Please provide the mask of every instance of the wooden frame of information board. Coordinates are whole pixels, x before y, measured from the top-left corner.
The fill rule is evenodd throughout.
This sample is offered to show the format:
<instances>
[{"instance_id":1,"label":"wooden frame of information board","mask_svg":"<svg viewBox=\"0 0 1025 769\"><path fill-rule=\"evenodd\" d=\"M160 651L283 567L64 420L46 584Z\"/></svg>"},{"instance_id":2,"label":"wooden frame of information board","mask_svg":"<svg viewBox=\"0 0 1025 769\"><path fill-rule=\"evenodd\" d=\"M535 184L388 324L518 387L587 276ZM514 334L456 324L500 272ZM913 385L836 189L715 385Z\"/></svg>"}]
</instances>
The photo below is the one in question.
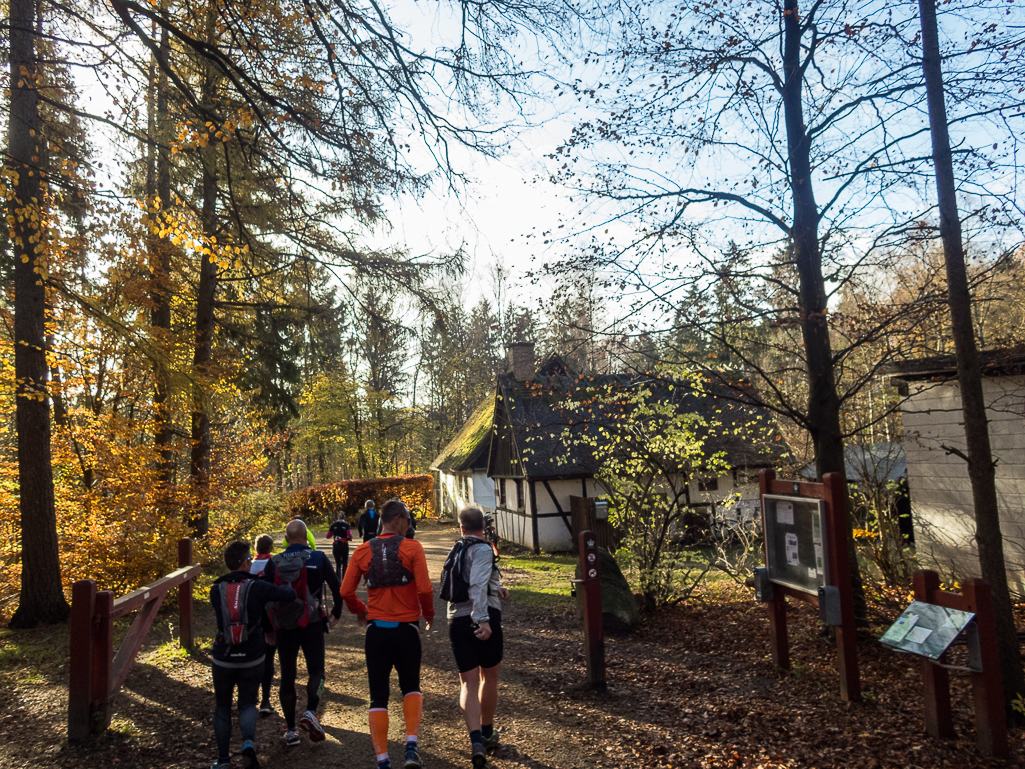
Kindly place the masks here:
<instances>
[{"instance_id":1,"label":"wooden frame of information board","mask_svg":"<svg viewBox=\"0 0 1025 769\"><path fill-rule=\"evenodd\" d=\"M773 469L762 469L759 474L760 495L764 526L765 506L764 499L765 494L825 501L824 559L827 572L826 584L835 587L839 594L841 622L835 626L841 697L844 701L857 702L861 700L849 555L847 544L846 493L843 475L839 473L826 473L822 483L777 480ZM769 616L771 652L774 664L782 670L789 670L791 666L786 621L786 601L788 597L818 605L818 595L773 581L772 599L766 604ZM767 564L769 543L766 538L765 551Z\"/></svg>"}]
</instances>

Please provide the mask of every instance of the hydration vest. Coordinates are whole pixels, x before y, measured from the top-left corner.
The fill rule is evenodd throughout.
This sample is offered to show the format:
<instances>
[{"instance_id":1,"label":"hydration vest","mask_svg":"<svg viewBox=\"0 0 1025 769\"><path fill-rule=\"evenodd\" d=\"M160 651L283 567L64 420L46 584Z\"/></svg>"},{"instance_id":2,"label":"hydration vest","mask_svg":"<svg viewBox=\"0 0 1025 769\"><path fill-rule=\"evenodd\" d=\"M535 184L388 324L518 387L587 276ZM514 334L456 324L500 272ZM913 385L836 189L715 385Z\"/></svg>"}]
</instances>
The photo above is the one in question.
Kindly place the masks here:
<instances>
[{"instance_id":1,"label":"hydration vest","mask_svg":"<svg viewBox=\"0 0 1025 769\"><path fill-rule=\"evenodd\" d=\"M227 644L234 645L245 643L249 636L249 628L247 608L247 597L252 580L247 579L239 582L223 582L219 585L221 625L223 629L222 636Z\"/></svg>"},{"instance_id":2,"label":"hydration vest","mask_svg":"<svg viewBox=\"0 0 1025 769\"><path fill-rule=\"evenodd\" d=\"M319 621L323 616L321 601L310 592L307 581L307 563L314 551L306 549L293 552L286 552L275 555L272 559L275 565L274 585L288 585L296 592L296 598L290 602L277 602L268 605L267 612L274 629L293 629L299 627L306 627L309 623Z\"/></svg>"},{"instance_id":3,"label":"hydration vest","mask_svg":"<svg viewBox=\"0 0 1025 769\"><path fill-rule=\"evenodd\" d=\"M498 571L497 561L498 556L493 547L487 541L461 539L455 543L446 559L441 573L439 595L441 599L451 603L463 603L470 600L468 575L466 575L466 558L471 548L476 545L485 545L493 552L492 571ZM490 595L490 579L489 577L488 595Z\"/></svg>"},{"instance_id":4,"label":"hydration vest","mask_svg":"<svg viewBox=\"0 0 1025 769\"><path fill-rule=\"evenodd\" d=\"M402 564L399 555L399 548L405 537L397 535L384 538L376 538L369 541L372 554L370 566L365 577L367 588L392 587L406 585L414 580L414 574Z\"/></svg>"}]
</instances>

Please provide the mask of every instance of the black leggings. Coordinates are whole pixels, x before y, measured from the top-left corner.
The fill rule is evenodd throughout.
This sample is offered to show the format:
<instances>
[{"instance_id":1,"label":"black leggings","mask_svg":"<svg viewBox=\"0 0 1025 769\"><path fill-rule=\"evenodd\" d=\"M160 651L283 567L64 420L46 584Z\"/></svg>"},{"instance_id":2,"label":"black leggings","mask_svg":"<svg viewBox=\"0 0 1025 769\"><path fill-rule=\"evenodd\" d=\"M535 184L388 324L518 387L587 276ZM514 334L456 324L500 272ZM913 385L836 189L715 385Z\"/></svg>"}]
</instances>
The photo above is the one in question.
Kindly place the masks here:
<instances>
[{"instance_id":1,"label":"black leggings","mask_svg":"<svg viewBox=\"0 0 1025 769\"><path fill-rule=\"evenodd\" d=\"M298 652L302 650L308 673L306 710L316 712L325 685L325 637L326 627L324 621L317 621L304 628L286 629L279 629L276 633L277 646L281 670L280 695L281 707L289 729L294 729L296 721L295 716L297 701L296 682Z\"/></svg>"},{"instance_id":2,"label":"black leggings","mask_svg":"<svg viewBox=\"0 0 1025 769\"><path fill-rule=\"evenodd\" d=\"M387 708L389 697L389 681L392 668L397 670L400 690L403 695L420 691L421 643L418 627L412 623L401 623L397 628L383 628L370 623L367 629L365 641L365 654L369 683L371 709Z\"/></svg>"},{"instance_id":3,"label":"black leggings","mask_svg":"<svg viewBox=\"0 0 1025 769\"><path fill-rule=\"evenodd\" d=\"M276 652L276 646L268 644L266 648L266 655L261 684L262 692L261 703L270 703L270 693L272 682L274 675L274 660Z\"/></svg>"},{"instance_id":4,"label":"black leggings","mask_svg":"<svg viewBox=\"0 0 1025 769\"><path fill-rule=\"evenodd\" d=\"M332 550L333 555L336 565L336 573L340 582L343 577L346 569L349 557L349 545L347 541L344 542L337 542L333 543Z\"/></svg>"},{"instance_id":5,"label":"black leggings","mask_svg":"<svg viewBox=\"0 0 1025 769\"><path fill-rule=\"evenodd\" d=\"M243 741L255 741L257 714L256 703L263 667L262 663L244 668L231 668L220 666L215 663L212 667L212 674L215 696L214 730L220 759L230 758L230 741L232 729L231 711L236 687L238 692L239 723Z\"/></svg>"}]
</instances>

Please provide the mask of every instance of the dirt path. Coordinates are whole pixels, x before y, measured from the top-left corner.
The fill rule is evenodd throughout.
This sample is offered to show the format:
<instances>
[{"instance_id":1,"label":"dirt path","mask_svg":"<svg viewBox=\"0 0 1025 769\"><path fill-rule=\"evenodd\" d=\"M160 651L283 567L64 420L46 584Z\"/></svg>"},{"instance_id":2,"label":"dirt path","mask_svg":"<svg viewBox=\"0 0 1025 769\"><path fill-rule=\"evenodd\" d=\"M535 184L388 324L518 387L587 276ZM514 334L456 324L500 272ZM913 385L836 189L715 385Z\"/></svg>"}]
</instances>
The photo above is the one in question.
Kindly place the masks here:
<instances>
[{"instance_id":1,"label":"dirt path","mask_svg":"<svg viewBox=\"0 0 1025 769\"><path fill-rule=\"evenodd\" d=\"M373 752L366 725L368 694L363 654L363 633L347 610L338 626L327 637L327 688L321 708L321 722L329 738L319 746L306 742L298 749L288 749L279 738L286 725L279 715L260 723L261 752L267 766L287 766L300 759L304 768L374 766ZM424 696L424 715L420 738L425 764L432 769L469 766L469 743L457 701L458 680L448 641L443 602L436 600L437 621L430 632L423 632L423 656L421 686ZM549 720L517 676L515 664L508 664L503 687L498 721L507 744L492 761L495 768L521 766L534 768L579 766L572 741L534 738L550 733ZM436 581L451 544L458 536L457 528L427 525L418 531L417 538L424 546L432 579ZM388 746L394 763L400 758L404 737L398 681L393 673L390 707L392 740ZM511 609L508 647L511 660L516 657L515 609ZM300 709L305 694L300 689Z\"/></svg>"},{"instance_id":2,"label":"dirt path","mask_svg":"<svg viewBox=\"0 0 1025 769\"><path fill-rule=\"evenodd\" d=\"M186 657L171 637L168 621L158 619L144 649L115 702L112 727L92 744L69 746L66 742L68 630L61 628L0 638L0 662L16 663L16 654L28 654L24 669L12 664L2 680L6 696L0 699L0 767L59 767L63 769L106 769L110 767L195 769L209 766L216 754L212 731L213 696L209 660ZM363 633L352 615L344 610L342 620L327 636L326 690L320 709L327 740L315 745L304 738L301 747L287 748L281 740L286 725L279 713L259 721L257 736L263 766L317 769L377 766L367 729L368 690L363 655ZM517 660L532 656L516 626L518 613L514 604L507 607L507 656L498 719L506 743L492 760L494 768L521 767L528 769L566 769L591 765L581 761L573 734L555 733L549 706L539 700L517 672ZM469 742L458 706L458 680L450 650L442 601L436 602L437 626L423 636L422 690L425 697L421 735L422 754L429 769L469 767ZM459 534L455 527L427 524L417 534L427 553L432 580L436 581L449 548ZM390 755L400 767L404 732L397 678L392 676ZM197 599L196 641L208 648L216 625L207 601ZM300 656L298 687L300 711L305 704L305 670ZM30 667L41 655L53 654L53 665L43 664L41 672ZM237 722L235 723L233 765L241 767ZM275 678L272 704L278 708Z\"/></svg>"},{"instance_id":3,"label":"dirt path","mask_svg":"<svg viewBox=\"0 0 1025 769\"><path fill-rule=\"evenodd\" d=\"M820 636L815 609L801 603L788 608L793 674L781 676L770 663L766 615L747 591L710 586L697 603L652 614L632 636L606 638L609 692L600 694L581 689L584 665L580 627L567 600L540 601L537 577L506 564L505 575L514 592L503 613L507 641L498 718L505 744L491 764L497 769L720 769L870 768L981 769L1025 767L1025 735L1017 728L1012 733L1009 761L986 760L975 750L971 693L963 678L955 681L954 704L959 740L941 742L924 737L918 666L878 644L879 627L859 641L863 704L844 704L837 695L835 652ZM210 664L181 654L179 645L168 641L168 619L159 619L145 654L133 669L116 703L113 725L103 736L85 746L66 745L68 628L0 632L0 768L51 767L63 769L207 769L214 757ZM366 724L367 692L361 633L350 614L328 637L327 690L321 713L328 740L287 750L280 740L285 725L279 715L259 722L258 733L264 767L371 769L375 766ZM456 676L442 618L437 631L425 635L422 679L426 710L420 737L429 769L468 768L468 742L457 704ZM456 531L452 527L428 526L420 532L435 577ZM393 677L391 756L400 758L401 705ZM211 611L197 617L197 640L209 644L215 622Z\"/></svg>"}]
</instances>

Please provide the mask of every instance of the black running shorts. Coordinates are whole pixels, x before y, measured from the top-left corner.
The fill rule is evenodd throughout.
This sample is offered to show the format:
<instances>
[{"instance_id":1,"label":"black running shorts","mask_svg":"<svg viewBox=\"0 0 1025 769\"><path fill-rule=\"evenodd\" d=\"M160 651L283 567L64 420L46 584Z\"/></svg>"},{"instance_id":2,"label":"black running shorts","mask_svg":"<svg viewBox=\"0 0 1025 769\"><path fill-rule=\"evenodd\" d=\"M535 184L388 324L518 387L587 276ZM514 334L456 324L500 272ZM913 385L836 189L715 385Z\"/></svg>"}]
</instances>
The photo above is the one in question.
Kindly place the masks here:
<instances>
[{"instance_id":1,"label":"black running shorts","mask_svg":"<svg viewBox=\"0 0 1025 769\"><path fill-rule=\"evenodd\" d=\"M486 640L481 640L474 635L474 622L470 616L457 617L451 620L449 626L449 636L458 671L464 673L477 668L491 668L496 666L503 660L503 633L501 623L501 611L491 607L489 611L489 624L492 631L491 636Z\"/></svg>"}]
</instances>

